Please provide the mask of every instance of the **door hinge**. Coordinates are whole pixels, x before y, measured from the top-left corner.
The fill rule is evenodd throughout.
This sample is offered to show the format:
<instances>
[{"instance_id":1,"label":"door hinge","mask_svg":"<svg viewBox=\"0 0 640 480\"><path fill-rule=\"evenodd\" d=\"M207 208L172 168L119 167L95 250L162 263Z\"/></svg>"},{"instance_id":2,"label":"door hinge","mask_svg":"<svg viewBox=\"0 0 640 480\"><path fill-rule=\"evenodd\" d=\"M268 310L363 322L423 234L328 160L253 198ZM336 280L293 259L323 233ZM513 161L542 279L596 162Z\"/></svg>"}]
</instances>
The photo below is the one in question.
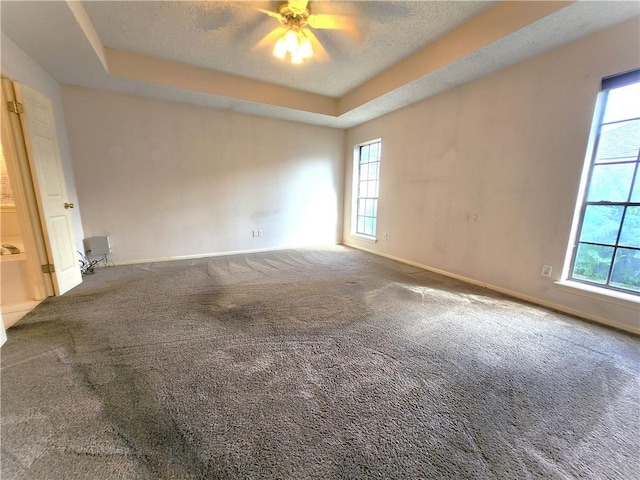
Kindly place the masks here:
<instances>
[{"instance_id":1,"label":"door hinge","mask_svg":"<svg viewBox=\"0 0 640 480\"><path fill-rule=\"evenodd\" d=\"M55 272L55 268L53 264L44 264L46 265L41 265L42 273L49 273L47 274L53 273Z\"/></svg>"},{"instance_id":2,"label":"door hinge","mask_svg":"<svg viewBox=\"0 0 640 480\"><path fill-rule=\"evenodd\" d=\"M18 102L14 101L9 101L7 102L9 111L13 113L19 114L24 113L24 109L22 104Z\"/></svg>"}]
</instances>

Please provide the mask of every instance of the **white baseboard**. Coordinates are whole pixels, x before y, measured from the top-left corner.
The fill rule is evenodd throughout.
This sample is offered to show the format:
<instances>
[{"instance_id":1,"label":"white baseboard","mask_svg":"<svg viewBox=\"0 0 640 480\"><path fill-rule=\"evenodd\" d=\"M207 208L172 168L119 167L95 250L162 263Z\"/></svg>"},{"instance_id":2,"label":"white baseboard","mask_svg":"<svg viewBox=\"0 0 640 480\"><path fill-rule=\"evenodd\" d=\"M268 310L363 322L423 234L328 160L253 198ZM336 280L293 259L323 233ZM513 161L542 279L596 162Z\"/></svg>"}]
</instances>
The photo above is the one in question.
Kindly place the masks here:
<instances>
[{"instance_id":1,"label":"white baseboard","mask_svg":"<svg viewBox=\"0 0 640 480\"><path fill-rule=\"evenodd\" d=\"M1 305L2 319L5 329L7 329L14 325L27 314L43 301L34 301L10 305Z\"/></svg>"},{"instance_id":2,"label":"white baseboard","mask_svg":"<svg viewBox=\"0 0 640 480\"><path fill-rule=\"evenodd\" d=\"M376 251L348 242L344 242L344 245L409 265L452 278L471 284L479 286L531 303L578 317L587 320L602 324L632 333L640 336L640 327L617 322L586 312L571 308L542 299L517 292L494 285L425 265L388 254Z\"/></svg>"},{"instance_id":3,"label":"white baseboard","mask_svg":"<svg viewBox=\"0 0 640 480\"><path fill-rule=\"evenodd\" d=\"M341 245L338 243L330 243L332 244L309 245L295 245L257 249L217 252L178 256L160 257L112 262L115 266L162 262L206 258L210 257L227 256L256 253L270 252L294 249L323 247Z\"/></svg>"}]
</instances>

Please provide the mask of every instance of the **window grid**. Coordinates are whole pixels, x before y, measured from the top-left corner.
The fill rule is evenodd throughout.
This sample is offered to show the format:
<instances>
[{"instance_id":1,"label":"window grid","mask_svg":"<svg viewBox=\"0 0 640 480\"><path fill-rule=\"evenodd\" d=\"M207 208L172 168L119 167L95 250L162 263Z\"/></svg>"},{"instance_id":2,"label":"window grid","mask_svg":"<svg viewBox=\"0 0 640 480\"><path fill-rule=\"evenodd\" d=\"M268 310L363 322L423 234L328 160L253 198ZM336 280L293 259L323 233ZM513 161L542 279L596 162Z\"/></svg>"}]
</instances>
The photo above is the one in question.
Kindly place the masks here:
<instances>
[{"instance_id":1,"label":"window grid","mask_svg":"<svg viewBox=\"0 0 640 480\"><path fill-rule=\"evenodd\" d=\"M371 143L360 145L358 154L356 216L355 233L368 236L375 237L377 226L377 217L379 182L380 152L381 142L377 141Z\"/></svg>"},{"instance_id":2,"label":"window grid","mask_svg":"<svg viewBox=\"0 0 640 480\"><path fill-rule=\"evenodd\" d=\"M634 115L607 121L607 117L614 109L608 110L611 92L617 89L635 85L640 88L640 83L636 82L604 90L596 137L585 195L583 199L577 239L571 260L570 278L580 282L634 294L640 294L640 117Z\"/></svg>"}]
</instances>

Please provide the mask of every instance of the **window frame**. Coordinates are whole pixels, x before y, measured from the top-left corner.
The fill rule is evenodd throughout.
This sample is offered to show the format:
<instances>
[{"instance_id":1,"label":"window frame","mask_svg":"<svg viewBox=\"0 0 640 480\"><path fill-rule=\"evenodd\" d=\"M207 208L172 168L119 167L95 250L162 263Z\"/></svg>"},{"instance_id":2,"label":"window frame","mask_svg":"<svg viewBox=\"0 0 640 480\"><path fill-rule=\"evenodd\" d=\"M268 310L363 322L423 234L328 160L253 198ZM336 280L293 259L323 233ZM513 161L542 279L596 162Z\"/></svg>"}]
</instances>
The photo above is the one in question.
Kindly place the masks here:
<instances>
[{"instance_id":1,"label":"window frame","mask_svg":"<svg viewBox=\"0 0 640 480\"><path fill-rule=\"evenodd\" d=\"M377 237L378 210L380 189L380 173L381 161L382 141L381 137L376 139L354 145L353 170L352 201L352 210L351 233L352 235L366 239L375 241ZM373 179L368 176L362 181L360 171L362 165L369 165L377 163L377 176ZM375 161L367 161L361 164L363 149L377 144L377 155ZM361 191L360 187L363 182L375 182L375 196L370 196L368 190L366 195L361 195ZM359 229L359 218L363 218L363 225L366 225L366 219L372 219L373 226L369 234L366 228ZM360 210L361 201L369 201L373 202L373 214L367 214L367 205ZM360 214L361 210L365 213Z\"/></svg>"},{"instance_id":2,"label":"window frame","mask_svg":"<svg viewBox=\"0 0 640 480\"><path fill-rule=\"evenodd\" d=\"M620 157L612 161L598 163L599 147L604 129L611 125L634 121L640 121L640 116L632 117L605 122L608 101L611 90L634 84L640 83L640 69L604 78L597 99L583 176L584 178L578 199L574 219L575 226L567 257L569 261L563 278L567 279L562 283L569 283L574 286L583 284L586 289L594 289L608 295L640 297L640 291L611 284L615 266L618 250L622 249L640 251L640 247L632 246L620 243L624 227L625 218L630 207L640 208L640 201L633 201L633 196L635 183L640 176L640 148L634 157ZM625 201L597 200L589 200L589 195L595 170L598 165L619 165L621 164L633 165L633 172L630 182L629 190ZM614 243L606 243L602 241L581 241L582 231L589 206L600 206L623 207ZM580 245L589 245L600 246L612 249L607 275L603 284L580 277L574 273Z\"/></svg>"}]
</instances>

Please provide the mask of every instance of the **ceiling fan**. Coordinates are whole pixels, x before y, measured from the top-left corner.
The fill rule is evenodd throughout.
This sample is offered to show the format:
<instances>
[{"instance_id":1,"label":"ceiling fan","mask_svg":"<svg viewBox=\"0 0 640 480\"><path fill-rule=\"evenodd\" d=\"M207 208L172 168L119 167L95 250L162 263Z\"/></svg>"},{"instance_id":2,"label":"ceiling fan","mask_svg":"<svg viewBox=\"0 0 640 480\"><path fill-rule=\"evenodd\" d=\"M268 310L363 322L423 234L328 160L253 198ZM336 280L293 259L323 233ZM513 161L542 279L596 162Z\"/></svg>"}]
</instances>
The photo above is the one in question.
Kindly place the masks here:
<instances>
[{"instance_id":1,"label":"ceiling fan","mask_svg":"<svg viewBox=\"0 0 640 480\"><path fill-rule=\"evenodd\" d=\"M278 12L257 8L257 10L277 20L280 24L260 41L255 48L271 45L274 41L273 54L278 58L284 60L289 58L292 64L301 64L305 60L314 57L320 61L328 60L328 54L316 36L309 28L320 29L342 30L352 35L358 35L351 16L345 15L311 13L308 0L290 0L279 3Z\"/></svg>"}]
</instances>

